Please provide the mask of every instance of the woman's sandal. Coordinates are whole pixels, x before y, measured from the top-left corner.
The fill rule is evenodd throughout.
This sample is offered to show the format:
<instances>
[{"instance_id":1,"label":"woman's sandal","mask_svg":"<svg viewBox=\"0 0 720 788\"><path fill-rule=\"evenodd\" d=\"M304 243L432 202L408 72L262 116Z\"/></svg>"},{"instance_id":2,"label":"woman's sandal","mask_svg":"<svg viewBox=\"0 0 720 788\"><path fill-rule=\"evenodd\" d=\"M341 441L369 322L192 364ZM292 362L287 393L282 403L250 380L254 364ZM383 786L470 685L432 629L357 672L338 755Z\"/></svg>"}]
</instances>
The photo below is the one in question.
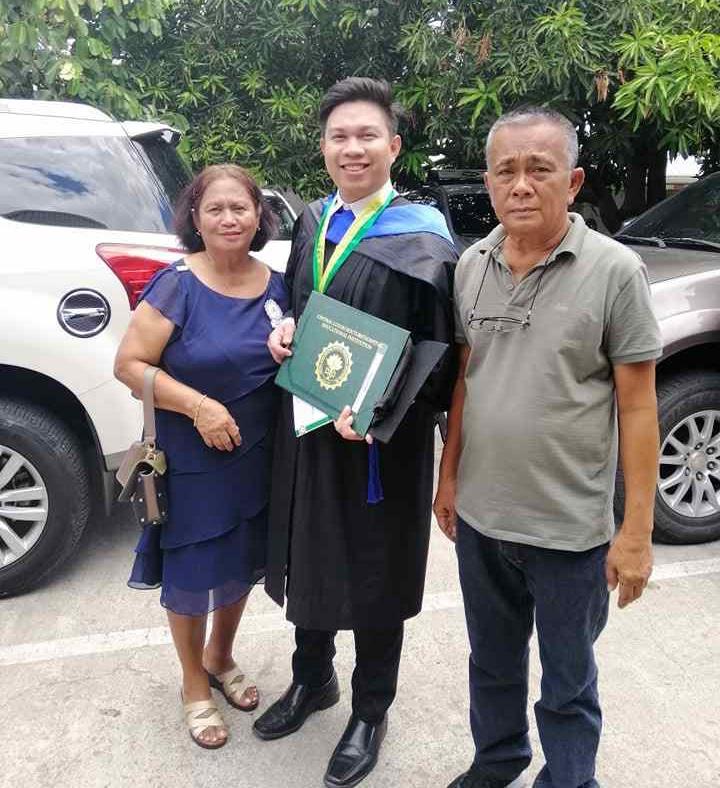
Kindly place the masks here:
<instances>
[{"instance_id":1,"label":"woman's sandal","mask_svg":"<svg viewBox=\"0 0 720 788\"><path fill-rule=\"evenodd\" d=\"M213 698L194 702L183 703L186 724L188 726L191 739L199 746L205 749L217 749L224 746L227 742L227 729ZM226 736L214 743L205 742L198 736L211 727L222 728L226 730Z\"/></svg>"},{"instance_id":2,"label":"woman's sandal","mask_svg":"<svg viewBox=\"0 0 720 788\"><path fill-rule=\"evenodd\" d=\"M208 677L210 686L219 690L223 695L228 703L235 708L241 711L250 712L254 711L259 705L259 698L251 705L242 705L235 700L234 697L241 697L245 689L255 685L249 681L238 667L235 666L226 672L216 674L208 673Z\"/></svg>"}]
</instances>

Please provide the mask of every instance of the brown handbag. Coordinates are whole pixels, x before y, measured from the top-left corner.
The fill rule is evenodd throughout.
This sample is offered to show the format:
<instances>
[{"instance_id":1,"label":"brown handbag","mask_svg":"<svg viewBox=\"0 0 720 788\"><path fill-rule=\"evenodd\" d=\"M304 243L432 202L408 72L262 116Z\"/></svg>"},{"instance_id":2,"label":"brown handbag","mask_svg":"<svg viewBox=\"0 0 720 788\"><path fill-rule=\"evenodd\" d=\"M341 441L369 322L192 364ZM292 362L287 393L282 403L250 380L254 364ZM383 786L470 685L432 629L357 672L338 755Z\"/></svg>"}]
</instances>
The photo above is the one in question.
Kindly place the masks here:
<instances>
[{"instance_id":1,"label":"brown handbag","mask_svg":"<svg viewBox=\"0 0 720 788\"><path fill-rule=\"evenodd\" d=\"M164 452L156 446L156 434L154 404L154 380L159 368L149 365L144 371L142 396L144 421L143 439L133 443L126 453L115 477L121 485L121 491L118 497L118 501L131 501L139 526L144 526L148 524L159 525L167 520L167 492L165 475L167 466Z\"/></svg>"}]
</instances>

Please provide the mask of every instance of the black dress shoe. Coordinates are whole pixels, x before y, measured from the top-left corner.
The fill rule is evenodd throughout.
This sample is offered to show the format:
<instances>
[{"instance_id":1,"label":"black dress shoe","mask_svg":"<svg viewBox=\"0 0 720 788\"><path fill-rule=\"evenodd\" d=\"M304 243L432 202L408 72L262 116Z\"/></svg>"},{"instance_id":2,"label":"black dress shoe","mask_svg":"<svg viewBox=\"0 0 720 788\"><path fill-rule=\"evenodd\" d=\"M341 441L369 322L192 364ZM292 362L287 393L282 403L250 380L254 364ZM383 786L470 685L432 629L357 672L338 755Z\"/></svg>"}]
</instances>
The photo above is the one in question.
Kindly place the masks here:
<instances>
[{"instance_id":1,"label":"black dress shoe","mask_svg":"<svg viewBox=\"0 0 720 788\"><path fill-rule=\"evenodd\" d=\"M329 708L339 701L339 689L337 676L334 671L331 679L324 685L318 688L313 688L308 685L292 683L281 698L273 704L254 722L253 731L258 737L264 740L278 739L299 730L309 715L316 711Z\"/></svg>"},{"instance_id":2,"label":"black dress shoe","mask_svg":"<svg viewBox=\"0 0 720 788\"><path fill-rule=\"evenodd\" d=\"M372 771L376 764L381 744L387 731L387 715L379 724L369 724L353 714L330 759L324 779L325 788L349 788L356 785Z\"/></svg>"}]
</instances>

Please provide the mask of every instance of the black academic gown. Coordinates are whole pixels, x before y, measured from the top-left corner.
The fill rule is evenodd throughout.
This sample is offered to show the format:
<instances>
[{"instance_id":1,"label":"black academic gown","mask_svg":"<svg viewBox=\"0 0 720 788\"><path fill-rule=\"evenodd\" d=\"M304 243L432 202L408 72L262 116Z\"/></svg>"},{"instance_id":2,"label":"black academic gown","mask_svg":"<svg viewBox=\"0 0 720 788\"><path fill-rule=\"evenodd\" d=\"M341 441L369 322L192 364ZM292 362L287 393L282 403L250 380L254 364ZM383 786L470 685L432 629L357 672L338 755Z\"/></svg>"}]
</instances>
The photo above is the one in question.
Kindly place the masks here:
<instances>
[{"instance_id":1,"label":"black academic gown","mask_svg":"<svg viewBox=\"0 0 720 788\"><path fill-rule=\"evenodd\" d=\"M329 285L327 295L411 331L413 340L429 339L448 343L449 348L388 444L379 444L380 470L384 501L368 505L368 445L342 439L330 424L298 439L294 434L291 396L284 391L276 438L270 509L268 560L265 585L267 593L281 606L287 594L287 618L301 628L326 630L392 627L417 614L421 609L430 531L434 460L434 415L448 407L456 370L451 306L452 272L457 255L450 243L435 234L420 232L402 235L370 238L361 241ZM312 290L312 250L322 205L319 200L308 207L297 221L286 276L292 314L298 320ZM398 196L392 205L407 202Z\"/></svg>"}]
</instances>

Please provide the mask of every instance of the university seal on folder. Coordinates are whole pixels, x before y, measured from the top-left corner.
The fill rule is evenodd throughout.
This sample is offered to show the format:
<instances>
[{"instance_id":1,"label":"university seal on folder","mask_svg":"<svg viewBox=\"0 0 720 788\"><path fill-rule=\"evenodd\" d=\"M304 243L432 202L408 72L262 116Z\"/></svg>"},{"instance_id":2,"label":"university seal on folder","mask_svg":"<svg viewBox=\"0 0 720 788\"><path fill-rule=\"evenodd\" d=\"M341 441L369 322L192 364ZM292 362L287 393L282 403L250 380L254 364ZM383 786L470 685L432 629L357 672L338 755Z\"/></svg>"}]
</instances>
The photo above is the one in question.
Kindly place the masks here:
<instances>
[{"instance_id":1,"label":"university seal on folder","mask_svg":"<svg viewBox=\"0 0 720 788\"><path fill-rule=\"evenodd\" d=\"M315 366L315 377L321 388L330 390L339 388L348 380L352 367L352 353L350 347L342 342L331 342L323 348L318 357Z\"/></svg>"}]
</instances>

